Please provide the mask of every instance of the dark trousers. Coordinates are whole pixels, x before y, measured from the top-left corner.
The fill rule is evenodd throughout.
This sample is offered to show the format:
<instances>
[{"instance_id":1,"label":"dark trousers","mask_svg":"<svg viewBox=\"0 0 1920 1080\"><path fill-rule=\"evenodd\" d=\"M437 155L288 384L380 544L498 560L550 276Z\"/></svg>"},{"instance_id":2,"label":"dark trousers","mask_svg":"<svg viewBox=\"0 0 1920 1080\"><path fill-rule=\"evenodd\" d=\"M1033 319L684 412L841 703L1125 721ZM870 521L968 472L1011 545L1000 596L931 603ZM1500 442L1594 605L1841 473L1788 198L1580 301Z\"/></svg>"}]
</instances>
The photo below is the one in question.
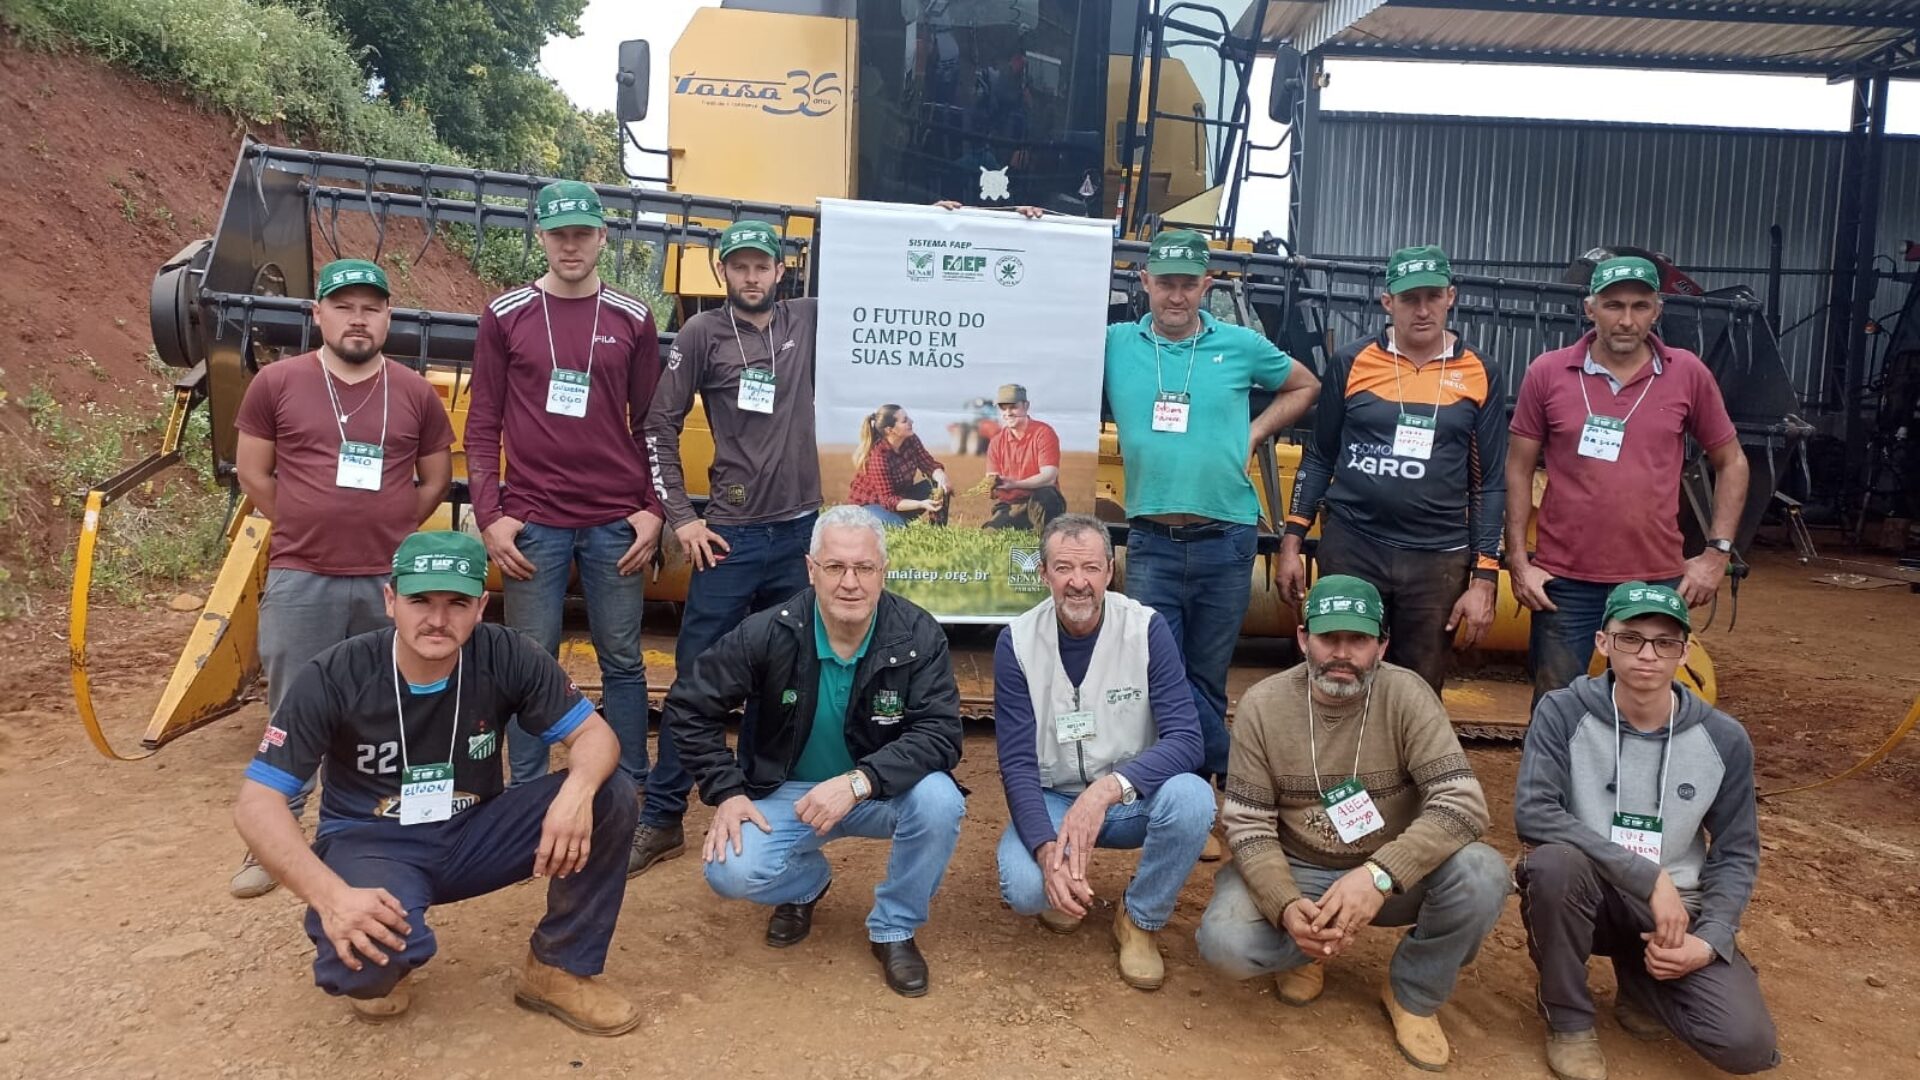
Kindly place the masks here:
<instances>
[{"instance_id":1,"label":"dark trousers","mask_svg":"<svg viewBox=\"0 0 1920 1080\"><path fill-rule=\"evenodd\" d=\"M1344 574L1364 579L1378 588L1388 616L1389 641L1386 660L1417 672L1439 694L1451 663L1453 635L1446 628L1453 607L1467 587L1472 556L1469 551L1419 551L1396 548L1375 541L1343 523L1336 512L1327 513L1315 560L1321 575Z\"/></svg>"},{"instance_id":2,"label":"dark trousers","mask_svg":"<svg viewBox=\"0 0 1920 1080\"><path fill-rule=\"evenodd\" d=\"M315 984L330 994L366 999L386 996L406 973L425 964L437 950L435 935L426 921L427 908L490 893L530 878L545 816L567 775L564 771L516 786L441 823L404 826L389 820L340 827L315 841L314 852L351 887L386 889L406 910L406 947L381 966L363 958L360 972L347 968L326 936L318 913L309 907L304 926L318 951L314 963ZM636 788L623 771L616 769L595 795L590 850L586 866L567 877L550 879L547 912L535 929L529 945L538 961L583 977L600 974L624 897L627 859L637 814Z\"/></svg>"},{"instance_id":3,"label":"dark trousers","mask_svg":"<svg viewBox=\"0 0 1920 1080\"><path fill-rule=\"evenodd\" d=\"M693 572L675 648L676 673L686 672L700 655L750 614L787 599L808 586L805 558L817 515L812 512L788 521L748 525L709 525L730 546L723 559L712 568ZM677 749L663 723L660 730L657 752L646 786L640 820L655 827L674 827L684 818L693 781L679 760Z\"/></svg>"},{"instance_id":4,"label":"dark trousers","mask_svg":"<svg viewBox=\"0 0 1920 1080\"><path fill-rule=\"evenodd\" d=\"M1587 959L1594 954L1612 959L1620 993L1659 1019L1683 1042L1720 1070L1742 1074L1764 1071L1779 1063L1776 1033L1752 968L1737 950L1731 960L1718 956L1704 967L1678 980L1656 980L1644 967L1645 942L1638 935L1653 930L1654 922L1648 902L1619 891L1601 877L1595 864L1577 849L1560 843L1535 847L1518 863L1517 872L1529 948L1539 974L1538 1005L1551 1030L1565 1032L1591 1030L1595 1011L1587 979Z\"/></svg>"},{"instance_id":5,"label":"dark trousers","mask_svg":"<svg viewBox=\"0 0 1920 1080\"><path fill-rule=\"evenodd\" d=\"M1017 528L1038 531L1054 518L1066 512L1066 500L1057 487L1050 486L1031 490L1027 499L1015 501L995 501L989 520L981 527L991 529Z\"/></svg>"}]
</instances>

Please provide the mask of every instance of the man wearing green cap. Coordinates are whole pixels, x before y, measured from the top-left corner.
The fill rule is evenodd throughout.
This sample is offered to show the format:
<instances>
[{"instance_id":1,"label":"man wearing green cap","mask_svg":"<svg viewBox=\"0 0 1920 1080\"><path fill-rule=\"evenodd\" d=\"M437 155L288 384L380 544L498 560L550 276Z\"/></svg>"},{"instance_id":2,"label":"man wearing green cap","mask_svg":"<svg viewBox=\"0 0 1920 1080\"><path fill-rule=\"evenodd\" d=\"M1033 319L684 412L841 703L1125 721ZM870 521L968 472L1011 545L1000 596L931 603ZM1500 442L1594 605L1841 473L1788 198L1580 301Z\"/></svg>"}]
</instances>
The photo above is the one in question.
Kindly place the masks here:
<instances>
[{"instance_id":1,"label":"man wearing green cap","mask_svg":"<svg viewBox=\"0 0 1920 1080\"><path fill-rule=\"evenodd\" d=\"M1293 488L1280 563L1281 591L1296 604L1305 596L1306 570L1301 554L1305 536L1325 501L1318 561L1321 573L1358 575L1381 589L1393 623L1389 660L1418 672L1437 693L1444 683L1457 627L1459 647L1471 647L1492 623L1503 513L1507 430L1502 373L1446 327L1455 296L1449 261L1439 246L1419 246L1395 251L1388 262L1381 300L1389 325L1378 335L1347 344L1331 356L1321 384L1312 432Z\"/></svg>"},{"instance_id":2,"label":"man wearing green cap","mask_svg":"<svg viewBox=\"0 0 1920 1080\"><path fill-rule=\"evenodd\" d=\"M1234 861L1219 873L1197 937L1206 962L1240 979L1278 973L1277 997L1300 1008L1321 996L1326 962L1339 957L1368 926L1412 927L1395 949L1380 996L1402 1056L1424 1070L1444 1069L1451 1051L1436 1014L1499 917L1509 889L1508 868L1499 853L1480 840L1489 822L1486 801L1436 693L1415 673L1382 660L1387 646L1379 591L1360 578L1328 574L1306 596L1305 625L1297 633L1305 662L1255 685L1240 699L1233 731L1232 759L1222 815Z\"/></svg>"},{"instance_id":3,"label":"man wearing green cap","mask_svg":"<svg viewBox=\"0 0 1920 1080\"><path fill-rule=\"evenodd\" d=\"M309 905L304 926L315 947L314 981L329 994L347 996L357 1017L378 1023L404 1014L411 1000L403 980L438 950L426 917L429 906L485 895L531 877L549 877L547 914L535 930L513 994L518 1005L549 1014L588 1034L617 1035L638 1025L640 1013L599 979L625 891L625 863L637 811L634 786L616 767L622 749L613 733L554 660L521 634L483 622L487 560L481 542L461 532L422 532L409 536L392 556L383 598L394 627L349 637L306 663L271 721L245 774L235 811L236 826L263 863ZM502 792L500 732L515 715L521 728L544 743L567 746L569 769ZM317 839L309 850L285 802L323 763L326 773Z\"/></svg>"},{"instance_id":4,"label":"man wearing green cap","mask_svg":"<svg viewBox=\"0 0 1920 1080\"><path fill-rule=\"evenodd\" d=\"M1595 1008L1586 975L1590 955L1611 958L1617 986L1614 1015L1631 1035L1652 1040L1671 1032L1722 1071L1753 1074L1779 1063L1775 1031L1753 970L1735 939L1756 883L1760 853L1750 740L1740 723L1712 707L1674 678L1690 649L1688 603L1669 587L1632 580L1610 589L1593 646L1606 656L1610 670L1548 693L1535 708L1523 749L1514 804L1516 830L1526 850L1516 868L1530 952L1539 973L1538 1006L1548 1025L1547 1061L1560 1080L1605 1080L1607 1072L1594 1028Z\"/></svg>"},{"instance_id":5,"label":"man wearing green cap","mask_svg":"<svg viewBox=\"0 0 1920 1080\"><path fill-rule=\"evenodd\" d=\"M808 586L805 557L821 497L814 405L816 299L776 299L785 268L780 234L765 221L741 220L722 230L716 250L716 270L727 291L726 305L689 317L674 339L645 425L657 499L693 571L675 645L676 672L686 672L699 655L749 615L788 598ZM685 852L683 823L692 782L670 733L663 727L635 842L635 872ZM696 509L688 494L680 438L697 394L714 441L704 510Z\"/></svg>"},{"instance_id":6,"label":"man wearing green cap","mask_svg":"<svg viewBox=\"0 0 1920 1080\"><path fill-rule=\"evenodd\" d=\"M1608 592L1617 583L1638 579L1672 585L1688 605L1703 605L1713 598L1733 552L1733 538L1748 491L1749 465L1715 379L1697 355L1665 344L1652 330L1661 312L1658 270L1644 257L1617 257L1596 264L1584 308L1595 327L1572 346L1543 354L1526 370L1511 421L1506 486L1507 555L1517 598L1533 611L1528 655L1536 702L1588 671ZM1689 439L1703 448L1714 472L1714 496L1705 548L1691 559L1685 558L1678 518L1679 486ZM1535 467L1543 463L1547 478L1533 551L1528 546Z\"/></svg>"},{"instance_id":7,"label":"man wearing green cap","mask_svg":"<svg viewBox=\"0 0 1920 1080\"><path fill-rule=\"evenodd\" d=\"M993 475L994 507L985 528L1020 528L1038 530L1066 511L1066 500L1058 488L1061 454L1058 436L1052 426L1031 417L1027 388L1011 382L1000 387L995 398L1003 425L990 441L987 450L989 472Z\"/></svg>"},{"instance_id":8,"label":"man wearing green cap","mask_svg":"<svg viewBox=\"0 0 1920 1080\"><path fill-rule=\"evenodd\" d=\"M605 713L622 746L621 767L636 786L647 782L647 685L640 637L646 570L656 550L663 519L653 491L643 425L661 369L655 320L643 302L603 285L596 268L607 236L599 197L591 185L563 180L543 187L533 201L548 270L539 280L495 298L482 313L475 350L470 403L464 434L474 512L490 556L503 572L504 620L557 656L569 580L575 567L601 672ZM522 784L545 774L549 748L510 727L509 751L513 782ZM506 449L506 480L501 482L502 442Z\"/></svg>"},{"instance_id":9,"label":"man wearing green cap","mask_svg":"<svg viewBox=\"0 0 1920 1080\"><path fill-rule=\"evenodd\" d=\"M439 505L449 488L453 434L448 414L423 376L382 356L390 315L388 278L375 262L346 258L324 265L317 279L312 317L323 342L318 350L265 365L249 383L236 419L238 481L258 512L272 522L268 571L260 604L258 646L267 686L269 715L275 716L298 671L322 650L351 636L388 625L381 593L393 549ZM278 882L249 852L228 886L233 896L249 899L272 890ZM310 787L291 794L288 809L299 819Z\"/></svg>"},{"instance_id":10,"label":"man wearing green cap","mask_svg":"<svg viewBox=\"0 0 1920 1080\"><path fill-rule=\"evenodd\" d=\"M1178 642L1193 686L1206 748L1203 776L1218 777L1227 768L1226 675L1250 597L1260 505L1246 468L1254 447L1300 419L1317 395L1318 379L1254 329L1222 322L1207 311L1209 246L1206 237L1192 230L1165 230L1153 238L1141 280L1150 312L1138 321L1110 325L1105 343L1105 393L1124 457L1125 504L1130 517L1124 591L1164 616ZM1253 390L1275 391L1273 401L1255 418L1250 411Z\"/></svg>"}]
</instances>

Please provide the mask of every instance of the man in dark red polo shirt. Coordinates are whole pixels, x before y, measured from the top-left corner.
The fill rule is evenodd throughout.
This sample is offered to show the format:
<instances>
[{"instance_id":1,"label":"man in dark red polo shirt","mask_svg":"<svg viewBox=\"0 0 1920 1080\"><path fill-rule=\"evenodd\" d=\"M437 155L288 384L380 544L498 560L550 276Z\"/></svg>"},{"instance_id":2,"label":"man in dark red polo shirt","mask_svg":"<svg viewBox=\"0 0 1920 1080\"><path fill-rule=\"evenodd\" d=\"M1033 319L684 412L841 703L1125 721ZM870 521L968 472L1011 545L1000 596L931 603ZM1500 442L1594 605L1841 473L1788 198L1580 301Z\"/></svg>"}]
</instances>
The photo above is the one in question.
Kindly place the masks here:
<instances>
[{"instance_id":1,"label":"man in dark red polo shirt","mask_svg":"<svg viewBox=\"0 0 1920 1080\"><path fill-rule=\"evenodd\" d=\"M453 433L447 414L432 386L419 374L383 356L390 320L388 279L377 263L347 258L324 266L317 279L313 318L323 343L319 350L268 364L249 382L236 422L236 477L258 512L272 522L267 577L261 601L258 646L267 687L270 721L278 725L283 702L297 672L320 653L349 637L389 626L383 593L395 549L443 500L449 487ZM244 900L273 890L278 880L248 852L230 884L231 894ZM294 818L300 818L313 783L310 776L287 800Z\"/></svg>"},{"instance_id":2,"label":"man in dark red polo shirt","mask_svg":"<svg viewBox=\"0 0 1920 1080\"><path fill-rule=\"evenodd\" d=\"M568 580L576 564L603 681L602 708L621 745L621 768L641 788L647 779L647 688L640 638L645 569L657 547L663 519L652 491L643 424L661 370L655 321L643 302L603 285L596 266L607 236L599 197L587 184L564 180L542 188L535 201L540 241L551 269L535 282L497 297L481 315L465 439L474 510L490 557L504 573L504 621L557 655ZM547 772L548 745L509 726L509 755L514 783L531 781ZM505 484L499 479L503 435L507 454Z\"/></svg>"},{"instance_id":3,"label":"man in dark red polo shirt","mask_svg":"<svg viewBox=\"0 0 1920 1080\"><path fill-rule=\"evenodd\" d=\"M1596 265L1585 307L1595 327L1572 346L1536 357L1522 381L1511 426L1507 462L1507 556L1517 598L1533 611L1529 652L1535 702L1587 672L1610 589L1625 581L1647 581L1674 587L1691 607L1711 600L1725 572L1748 487L1748 464L1716 381L1697 355L1668 345L1651 331L1662 309L1657 268L1647 259L1621 256ZM1705 449L1716 480L1706 550L1685 560L1678 520L1679 482L1689 437ZM1534 470L1543 459L1548 481L1540 512L1536 550L1527 552Z\"/></svg>"}]
</instances>

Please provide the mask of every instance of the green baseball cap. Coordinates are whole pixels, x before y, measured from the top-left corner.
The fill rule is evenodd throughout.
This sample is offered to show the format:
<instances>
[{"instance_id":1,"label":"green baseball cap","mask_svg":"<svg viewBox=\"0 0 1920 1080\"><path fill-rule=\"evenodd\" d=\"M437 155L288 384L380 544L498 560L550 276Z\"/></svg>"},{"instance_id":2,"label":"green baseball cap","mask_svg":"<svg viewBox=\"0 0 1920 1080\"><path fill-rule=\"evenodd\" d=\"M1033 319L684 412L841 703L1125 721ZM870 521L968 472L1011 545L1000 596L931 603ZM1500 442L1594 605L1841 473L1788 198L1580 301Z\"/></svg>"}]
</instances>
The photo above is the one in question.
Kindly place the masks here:
<instances>
[{"instance_id":1,"label":"green baseball cap","mask_svg":"<svg viewBox=\"0 0 1920 1080\"><path fill-rule=\"evenodd\" d=\"M1384 607L1377 589L1368 581L1349 575L1328 575L1320 578L1309 591L1306 602L1306 626L1309 633L1316 634L1338 631L1356 631L1376 637L1381 636Z\"/></svg>"},{"instance_id":2,"label":"green baseball cap","mask_svg":"<svg viewBox=\"0 0 1920 1080\"><path fill-rule=\"evenodd\" d=\"M321 270L317 280L316 299L323 299L332 293L346 287L361 286L376 288L384 295L390 295L389 283L384 270L372 261L360 259L341 259L326 264Z\"/></svg>"},{"instance_id":3,"label":"green baseball cap","mask_svg":"<svg viewBox=\"0 0 1920 1080\"><path fill-rule=\"evenodd\" d=\"M577 181L557 181L540 189L535 200L537 221L540 228L546 230L569 226L605 227L605 217L599 197L590 185Z\"/></svg>"},{"instance_id":4,"label":"green baseball cap","mask_svg":"<svg viewBox=\"0 0 1920 1080\"><path fill-rule=\"evenodd\" d=\"M1660 276L1658 270L1650 260L1633 256L1624 256L1604 260L1596 265L1590 280L1589 295L1596 296L1606 289L1623 282L1637 282L1659 292Z\"/></svg>"},{"instance_id":5,"label":"green baseball cap","mask_svg":"<svg viewBox=\"0 0 1920 1080\"><path fill-rule=\"evenodd\" d=\"M1150 243L1146 271L1156 275L1182 275L1203 276L1207 275L1210 250L1206 237L1194 230L1181 229L1177 230L1164 230L1155 235Z\"/></svg>"},{"instance_id":6,"label":"green baseball cap","mask_svg":"<svg viewBox=\"0 0 1920 1080\"><path fill-rule=\"evenodd\" d=\"M996 397L996 403L1002 405L1027 403L1029 399L1027 390L1023 385L1012 383L1000 385Z\"/></svg>"},{"instance_id":7,"label":"green baseball cap","mask_svg":"<svg viewBox=\"0 0 1920 1080\"><path fill-rule=\"evenodd\" d=\"M1631 581L1616 586L1608 595L1604 615L1606 621L1627 620L1645 615L1660 615L1676 620L1686 630L1691 631L1689 610L1685 602L1673 588L1640 581Z\"/></svg>"},{"instance_id":8,"label":"green baseball cap","mask_svg":"<svg viewBox=\"0 0 1920 1080\"><path fill-rule=\"evenodd\" d=\"M483 595L487 573L487 560L484 545L470 534L454 531L421 531L412 534L402 541L393 558L393 586L398 595L415 595L428 592L454 592L473 597Z\"/></svg>"},{"instance_id":9,"label":"green baseball cap","mask_svg":"<svg viewBox=\"0 0 1920 1080\"><path fill-rule=\"evenodd\" d=\"M1388 293L1397 295L1407 290L1424 287L1446 287L1452 284L1450 262L1441 247L1433 245L1422 245L1402 248L1392 253L1387 266L1386 285Z\"/></svg>"},{"instance_id":10,"label":"green baseball cap","mask_svg":"<svg viewBox=\"0 0 1920 1080\"><path fill-rule=\"evenodd\" d=\"M742 220L729 225L721 234L718 247L718 256L723 259L738 250L758 250L777 260L781 258L780 241L778 234L771 224L757 220Z\"/></svg>"}]
</instances>

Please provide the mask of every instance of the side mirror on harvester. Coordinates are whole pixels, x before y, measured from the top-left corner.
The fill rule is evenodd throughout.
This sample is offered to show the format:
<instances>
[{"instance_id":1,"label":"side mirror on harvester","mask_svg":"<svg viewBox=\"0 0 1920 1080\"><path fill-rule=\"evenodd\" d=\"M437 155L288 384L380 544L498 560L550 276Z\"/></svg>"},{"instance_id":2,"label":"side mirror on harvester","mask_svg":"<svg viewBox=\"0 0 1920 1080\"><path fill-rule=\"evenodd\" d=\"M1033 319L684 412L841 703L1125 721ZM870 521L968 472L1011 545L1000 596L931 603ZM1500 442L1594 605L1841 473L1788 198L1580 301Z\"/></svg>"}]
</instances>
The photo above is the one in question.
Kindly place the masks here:
<instances>
[{"instance_id":1,"label":"side mirror on harvester","mask_svg":"<svg viewBox=\"0 0 1920 1080\"><path fill-rule=\"evenodd\" d=\"M1303 90L1303 58L1299 50L1283 43L1276 48L1268 104L1269 119L1284 124L1292 124Z\"/></svg>"},{"instance_id":2,"label":"side mirror on harvester","mask_svg":"<svg viewBox=\"0 0 1920 1080\"><path fill-rule=\"evenodd\" d=\"M647 115L650 80L650 45L646 39L624 41L619 45L616 106L617 120L623 125L643 120Z\"/></svg>"}]
</instances>

